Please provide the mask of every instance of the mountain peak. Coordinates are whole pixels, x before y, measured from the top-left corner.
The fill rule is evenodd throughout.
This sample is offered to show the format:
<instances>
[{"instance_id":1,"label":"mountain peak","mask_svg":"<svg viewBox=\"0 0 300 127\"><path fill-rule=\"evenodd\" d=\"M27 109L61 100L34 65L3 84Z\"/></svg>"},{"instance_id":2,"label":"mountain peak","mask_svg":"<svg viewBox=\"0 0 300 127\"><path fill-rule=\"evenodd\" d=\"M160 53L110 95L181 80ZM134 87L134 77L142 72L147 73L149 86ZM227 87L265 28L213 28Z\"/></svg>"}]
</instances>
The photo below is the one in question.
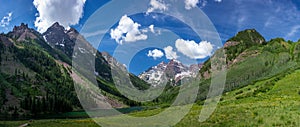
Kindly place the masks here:
<instances>
[{"instance_id":1,"label":"mountain peak","mask_svg":"<svg viewBox=\"0 0 300 127\"><path fill-rule=\"evenodd\" d=\"M57 22L56 22L51 26L57 26L55 27L60 26L62 26Z\"/></svg>"},{"instance_id":2,"label":"mountain peak","mask_svg":"<svg viewBox=\"0 0 300 127\"><path fill-rule=\"evenodd\" d=\"M48 28L46 32L43 33L43 36L45 40L50 46L55 47L67 54L67 56L72 57L73 52L73 48L75 45L75 41L71 39L74 38L76 39L77 35L77 34L73 36L68 35L67 32L64 27L57 22L56 21L53 25Z\"/></svg>"},{"instance_id":3,"label":"mountain peak","mask_svg":"<svg viewBox=\"0 0 300 127\"><path fill-rule=\"evenodd\" d=\"M79 34L79 32L75 29L71 27L67 32L68 33L72 33Z\"/></svg>"},{"instance_id":4,"label":"mountain peak","mask_svg":"<svg viewBox=\"0 0 300 127\"><path fill-rule=\"evenodd\" d=\"M228 40L227 42L232 41L243 43L245 43L247 45L258 44L262 44L266 42L265 39L257 30L253 29L248 29L241 31L237 33L234 37Z\"/></svg>"},{"instance_id":5,"label":"mountain peak","mask_svg":"<svg viewBox=\"0 0 300 127\"><path fill-rule=\"evenodd\" d=\"M57 22L54 23L54 24L49 27L45 33L49 31L53 31L53 30L62 32L66 29L64 27Z\"/></svg>"},{"instance_id":6,"label":"mountain peak","mask_svg":"<svg viewBox=\"0 0 300 127\"><path fill-rule=\"evenodd\" d=\"M21 25L19 26L14 26L13 31L13 32L18 31L26 31L24 30L29 29L28 26L28 24L21 23Z\"/></svg>"},{"instance_id":7,"label":"mountain peak","mask_svg":"<svg viewBox=\"0 0 300 127\"><path fill-rule=\"evenodd\" d=\"M101 51L101 54L105 59L107 61L111 58L113 57L107 52L103 51L102 53Z\"/></svg>"},{"instance_id":8,"label":"mountain peak","mask_svg":"<svg viewBox=\"0 0 300 127\"><path fill-rule=\"evenodd\" d=\"M181 62L175 59L171 59L169 63L181 63Z\"/></svg>"},{"instance_id":9,"label":"mountain peak","mask_svg":"<svg viewBox=\"0 0 300 127\"><path fill-rule=\"evenodd\" d=\"M166 65L167 63L163 61L158 64L159 65Z\"/></svg>"},{"instance_id":10,"label":"mountain peak","mask_svg":"<svg viewBox=\"0 0 300 127\"><path fill-rule=\"evenodd\" d=\"M8 33L9 36L13 38L16 38L18 42L19 41L23 41L27 39L26 38L36 39L38 34L35 30L29 28L28 25L28 24L23 23L22 22L20 26L14 26L13 31Z\"/></svg>"},{"instance_id":11,"label":"mountain peak","mask_svg":"<svg viewBox=\"0 0 300 127\"><path fill-rule=\"evenodd\" d=\"M175 59L172 59L167 63L163 61L157 65L150 68L146 71L140 74L139 77L140 78L154 86L156 86L163 82L167 80L170 81L174 81L175 84L172 85L178 85L182 79L191 77L195 77L199 71L199 70L201 66L199 65L192 65L189 67L183 64L179 61Z\"/></svg>"}]
</instances>

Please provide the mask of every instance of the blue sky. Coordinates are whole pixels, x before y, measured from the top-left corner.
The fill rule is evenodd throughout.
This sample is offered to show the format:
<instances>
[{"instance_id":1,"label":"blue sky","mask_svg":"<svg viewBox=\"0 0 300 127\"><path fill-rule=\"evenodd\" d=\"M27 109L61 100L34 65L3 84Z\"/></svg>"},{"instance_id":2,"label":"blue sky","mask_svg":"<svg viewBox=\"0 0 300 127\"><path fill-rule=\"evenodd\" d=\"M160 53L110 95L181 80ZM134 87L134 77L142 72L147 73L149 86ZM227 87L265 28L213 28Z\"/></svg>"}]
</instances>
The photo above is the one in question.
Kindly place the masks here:
<instances>
[{"instance_id":1,"label":"blue sky","mask_svg":"<svg viewBox=\"0 0 300 127\"><path fill-rule=\"evenodd\" d=\"M123 29L116 29L119 25L118 21L114 22L112 27L108 30L103 39L97 40L92 37L86 37L93 44L100 43L99 49L116 55L117 59L123 63L125 63L129 70L135 74L139 74L144 70L163 61L167 61L172 58L176 58L189 64L206 60L205 55L209 56L209 52L203 52L196 55L192 55L186 50L178 47L193 45L200 50L210 48L208 44L213 45L213 50L218 48L217 44L204 39L200 39L189 26L175 18L168 16L152 13L148 15L142 14L129 15L122 18L126 21L136 23L136 25L140 25L136 31L126 31L122 33L122 37L117 37L117 31ZM253 28L260 32L267 40L278 37L282 37L288 40L297 41L300 37L300 2L296 0L206 0L199 0L197 5L208 17L215 27L223 43L239 31L246 29ZM0 31L5 33L11 30L15 26L23 22L28 24L32 28L42 31L54 21L58 21L66 27L69 26L73 27L80 32L88 20L99 8L106 6L110 2L106 0L74 0L70 3L66 2L62 4L57 0L0 0ZM127 58L124 52L128 52L132 49L136 48L139 46L145 46L145 48L134 51L132 50L133 55ZM107 15L112 15L121 9L117 8L111 8L111 12ZM111 37L111 30L115 30L114 34L119 42ZM40 23L35 23L37 17L42 17ZM126 33L132 33L136 38L131 38L130 34L126 37ZM133 6L142 6L137 3L129 3ZM154 25L154 32L151 32L150 25ZM104 22L110 20L105 18L98 22ZM122 15L117 18L119 20L126 15ZM118 46L120 53L115 52ZM163 0L157 0L167 5ZM147 4L151 8L150 0ZM173 47L171 51L167 46ZM66 11L73 7L74 10ZM131 43L125 43L127 39ZM165 8L160 8L161 12ZM168 54L164 48L168 49ZM42 5L43 2L48 4Z\"/></svg>"}]
</instances>

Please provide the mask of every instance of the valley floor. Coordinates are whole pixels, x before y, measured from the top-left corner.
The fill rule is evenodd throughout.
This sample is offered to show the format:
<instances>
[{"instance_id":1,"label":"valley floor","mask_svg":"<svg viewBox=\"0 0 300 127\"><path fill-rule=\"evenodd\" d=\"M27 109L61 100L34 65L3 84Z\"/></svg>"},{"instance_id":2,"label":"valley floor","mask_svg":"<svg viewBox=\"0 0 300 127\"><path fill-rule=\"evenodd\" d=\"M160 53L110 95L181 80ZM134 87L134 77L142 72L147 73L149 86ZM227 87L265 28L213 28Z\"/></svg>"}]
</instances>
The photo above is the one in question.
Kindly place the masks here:
<instances>
[{"instance_id":1,"label":"valley floor","mask_svg":"<svg viewBox=\"0 0 300 127\"><path fill-rule=\"evenodd\" d=\"M181 127L217 126L286 126L300 126L300 69L283 77L275 77L257 82L254 84L224 94L216 110L208 120L202 123L198 123L199 114L201 110L201 106L195 104L189 114L182 119L176 126ZM91 119L66 119L58 120L34 120L30 122L28 121L0 121L0 127L14 127L29 123L31 127L55 127L59 126L68 127L97 127L98 125ZM163 109L155 109L153 110L149 110L132 113L130 114L134 116L147 116L159 113Z\"/></svg>"}]
</instances>

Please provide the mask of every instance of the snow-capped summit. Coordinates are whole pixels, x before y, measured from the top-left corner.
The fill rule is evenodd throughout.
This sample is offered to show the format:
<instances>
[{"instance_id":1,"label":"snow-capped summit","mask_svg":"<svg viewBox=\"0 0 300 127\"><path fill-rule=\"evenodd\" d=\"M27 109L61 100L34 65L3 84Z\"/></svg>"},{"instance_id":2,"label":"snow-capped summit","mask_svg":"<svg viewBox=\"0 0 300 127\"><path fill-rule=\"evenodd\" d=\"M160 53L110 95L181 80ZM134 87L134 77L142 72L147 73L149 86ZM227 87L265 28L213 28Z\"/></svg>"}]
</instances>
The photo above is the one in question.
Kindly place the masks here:
<instances>
[{"instance_id":1,"label":"snow-capped summit","mask_svg":"<svg viewBox=\"0 0 300 127\"><path fill-rule=\"evenodd\" d=\"M162 83L166 81L164 80L172 81L173 85L178 85L183 78L196 77L201 67L201 65L192 65L189 67L181 63L180 61L173 59L174 60L170 60L167 64L166 62L162 62L157 65L150 68L146 71L139 75L138 77L151 84L154 86L160 85Z\"/></svg>"}]
</instances>

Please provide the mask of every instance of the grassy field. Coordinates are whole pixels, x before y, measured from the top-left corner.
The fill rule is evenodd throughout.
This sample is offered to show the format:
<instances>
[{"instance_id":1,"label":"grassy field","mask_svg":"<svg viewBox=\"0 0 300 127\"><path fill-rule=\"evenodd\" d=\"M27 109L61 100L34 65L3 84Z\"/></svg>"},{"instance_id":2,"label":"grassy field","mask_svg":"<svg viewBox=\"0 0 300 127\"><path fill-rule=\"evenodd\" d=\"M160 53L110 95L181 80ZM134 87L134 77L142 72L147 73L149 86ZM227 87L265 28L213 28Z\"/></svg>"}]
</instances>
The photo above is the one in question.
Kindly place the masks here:
<instances>
[{"instance_id":1,"label":"grassy field","mask_svg":"<svg viewBox=\"0 0 300 127\"><path fill-rule=\"evenodd\" d=\"M180 127L217 126L295 126L300 126L300 69L285 76L279 76L257 82L251 85L229 92L225 93L212 116L206 121L202 123L198 122L199 114L201 110L201 105L194 105L188 115L187 115L175 126ZM7 127L15 127L26 123L30 123L30 127L56 127L60 126L67 127L97 127L98 125L91 119L58 119L54 120L33 120L32 122L26 121L4 121L0 122L0 126ZM152 110L149 110L132 113L129 115L141 117L154 115L161 112L164 109L156 109Z\"/></svg>"}]
</instances>

